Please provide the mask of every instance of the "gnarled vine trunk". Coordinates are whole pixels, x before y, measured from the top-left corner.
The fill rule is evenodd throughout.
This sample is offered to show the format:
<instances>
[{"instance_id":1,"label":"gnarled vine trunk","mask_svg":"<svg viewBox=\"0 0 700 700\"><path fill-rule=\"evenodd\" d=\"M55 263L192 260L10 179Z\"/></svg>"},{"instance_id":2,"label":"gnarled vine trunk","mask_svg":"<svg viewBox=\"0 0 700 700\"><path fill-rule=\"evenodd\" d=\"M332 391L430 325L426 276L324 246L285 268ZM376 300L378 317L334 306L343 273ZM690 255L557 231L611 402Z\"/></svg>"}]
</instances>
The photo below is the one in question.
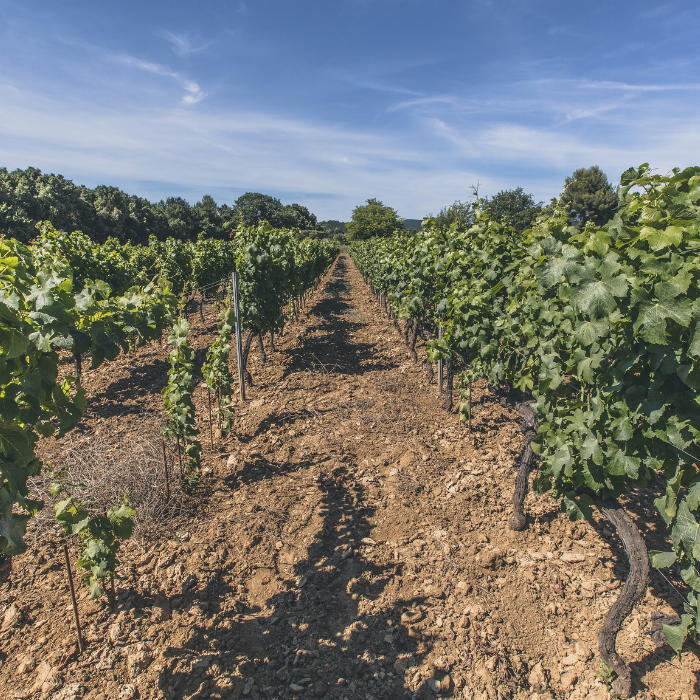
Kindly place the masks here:
<instances>
[{"instance_id":1,"label":"gnarled vine trunk","mask_svg":"<svg viewBox=\"0 0 700 700\"><path fill-rule=\"evenodd\" d=\"M616 651L616 638L624 620L644 594L646 590L649 572L649 559L647 549L641 533L634 522L618 502L610 500L597 500L595 505L616 530L623 543L630 565L630 571L619 596L606 616L603 626L599 632L599 652L602 659L607 666L613 669L618 676L612 685L612 693L619 697L630 697L632 693L632 678L630 669Z\"/></svg>"},{"instance_id":2,"label":"gnarled vine trunk","mask_svg":"<svg viewBox=\"0 0 700 700\"><path fill-rule=\"evenodd\" d=\"M527 442L521 454L520 465L516 478L513 499L513 515L509 521L509 529L516 531L523 530L526 526L526 517L524 511L524 501L529 485L529 475L536 461L536 457L531 446L531 441L537 435L538 423L534 413L526 401L517 405L516 409L523 415L524 419L520 429L525 435Z\"/></svg>"},{"instance_id":3,"label":"gnarled vine trunk","mask_svg":"<svg viewBox=\"0 0 700 700\"><path fill-rule=\"evenodd\" d=\"M418 357L415 348L416 343L419 331L419 326L418 319L414 319L413 326L413 331L409 347L409 349L414 360L414 362L418 362Z\"/></svg>"},{"instance_id":4,"label":"gnarled vine trunk","mask_svg":"<svg viewBox=\"0 0 700 700\"><path fill-rule=\"evenodd\" d=\"M261 357L262 363L265 364L267 360L267 356L265 350L263 340L262 333L258 332L257 337L258 345Z\"/></svg>"},{"instance_id":5,"label":"gnarled vine trunk","mask_svg":"<svg viewBox=\"0 0 700 700\"><path fill-rule=\"evenodd\" d=\"M428 383L432 383L434 376L434 372L433 363L426 357L426 364L425 369L426 375L426 379ZM432 336L429 330L426 332L427 340L430 340Z\"/></svg>"},{"instance_id":6,"label":"gnarled vine trunk","mask_svg":"<svg viewBox=\"0 0 700 700\"><path fill-rule=\"evenodd\" d=\"M253 385L251 373L247 370L247 363L250 349L253 339L258 332L254 327L250 331L245 341L242 352L242 364L245 383L249 386Z\"/></svg>"},{"instance_id":7,"label":"gnarled vine trunk","mask_svg":"<svg viewBox=\"0 0 700 700\"><path fill-rule=\"evenodd\" d=\"M453 407L453 389L454 379L453 364L451 358L446 358L444 361L445 382L446 386L444 392L443 407L446 411L451 412Z\"/></svg>"}]
</instances>

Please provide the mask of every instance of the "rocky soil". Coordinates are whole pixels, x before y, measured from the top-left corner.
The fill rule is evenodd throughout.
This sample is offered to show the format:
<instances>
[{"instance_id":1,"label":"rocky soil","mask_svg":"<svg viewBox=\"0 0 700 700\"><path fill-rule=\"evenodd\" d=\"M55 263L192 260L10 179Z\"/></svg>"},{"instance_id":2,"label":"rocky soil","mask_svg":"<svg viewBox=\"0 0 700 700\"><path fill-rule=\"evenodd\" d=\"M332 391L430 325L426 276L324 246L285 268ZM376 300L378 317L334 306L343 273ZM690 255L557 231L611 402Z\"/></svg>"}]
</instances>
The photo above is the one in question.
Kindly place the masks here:
<instances>
[{"instance_id":1,"label":"rocky soil","mask_svg":"<svg viewBox=\"0 0 700 700\"><path fill-rule=\"evenodd\" d=\"M601 520L571 524L548 497L527 496L528 528L519 534L507 530L516 461L522 444L518 414L500 404L483 383L475 391L472 433L442 409L435 384L426 381L424 349L414 364L398 330L387 320L348 257L341 256L298 320L291 323L264 365L255 348L250 362L255 384L236 408L235 428L228 439L213 431L211 448L205 393L196 396L205 454L202 484L188 494L177 488L177 461L170 455L170 500L166 499L158 450L168 348L153 344L84 376L91 409L70 437L41 444L42 458L54 466L81 464L97 495L127 484L140 511L139 530L122 551L116 608L89 600L87 588L76 579L86 650L79 656L59 536L47 516L31 525L28 552L0 570L0 697L108 700L139 698L315 698L354 699L447 697L479 700L568 698L602 700L610 695L597 656L597 631L628 570L622 545ZM688 653L676 659L657 630L660 617L678 613L683 587L653 571L647 595L628 618L618 639L618 650L632 666L637 697L687 700L700 690L700 662ZM627 505L652 549L669 546L649 493L631 495ZM195 315L192 342L200 366L217 326L213 307L201 322Z\"/></svg>"}]
</instances>

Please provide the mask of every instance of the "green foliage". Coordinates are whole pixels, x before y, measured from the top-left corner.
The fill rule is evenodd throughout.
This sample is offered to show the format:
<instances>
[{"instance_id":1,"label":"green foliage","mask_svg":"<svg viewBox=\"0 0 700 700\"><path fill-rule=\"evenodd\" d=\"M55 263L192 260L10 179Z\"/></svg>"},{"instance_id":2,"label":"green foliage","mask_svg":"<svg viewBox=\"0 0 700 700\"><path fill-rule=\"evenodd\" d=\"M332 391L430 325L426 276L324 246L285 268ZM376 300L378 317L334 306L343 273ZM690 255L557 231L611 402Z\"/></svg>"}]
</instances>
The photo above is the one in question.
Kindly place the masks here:
<instances>
[{"instance_id":1,"label":"green foliage","mask_svg":"<svg viewBox=\"0 0 700 700\"><path fill-rule=\"evenodd\" d=\"M84 229L91 232L95 229L95 216L93 208L83 198L83 190L60 175L45 175L35 168L30 168L8 172L6 168L0 168L0 233L26 244L37 234L33 226L39 221L50 220L59 228L70 230Z\"/></svg>"},{"instance_id":2,"label":"green foliage","mask_svg":"<svg viewBox=\"0 0 700 700\"><path fill-rule=\"evenodd\" d=\"M589 221L598 226L602 226L611 219L618 204L617 194L607 177L597 165L589 168L581 168L576 170L571 177L565 177L564 189L560 198L560 204L567 209L570 215L572 224L581 227L586 225Z\"/></svg>"},{"instance_id":3,"label":"green foliage","mask_svg":"<svg viewBox=\"0 0 700 700\"><path fill-rule=\"evenodd\" d=\"M303 230L314 230L317 226L317 217L309 211L307 207L294 203L290 205L285 205L282 209L281 216L271 223L277 227L298 229Z\"/></svg>"},{"instance_id":4,"label":"green foliage","mask_svg":"<svg viewBox=\"0 0 700 700\"><path fill-rule=\"evenodd\" d=\"M230 408L232 397L232 386L233 378L230 372L228 363L230 352L230 344L236 315L231 307L221 313L218 325L218 335L208 349L206 360L202 368L202 374L209 390L215 396L215 415L223 431L229 433L233 413Z\"/></svg>"},{"instance_id":5,"label":"green foliage","mask_svg":"<svg viewBox=\"0 0 700 700\"><path fill-rule=\"evenodd\" d=\"M395 210L385 205L376 199L368 199L366 205L356 207L353 211L351 222L347 224L347 240L363 240L373 237L384 237L392 235L395 231L402 228L402 224Z\"/></svg>"},{"instance_id":6,"label":"green foliage","mask_svg":"<svg viewBox=\"0 0 700 700\"><path fill-rule=\"evenodd\" d=\"M146 244L150 236L164 238L173 234L167 217L163 211L147 200L134 195L129 195L116 187L101 185L92 190L84 187L79 188L81 199L89 206L89 210L71 226L66 226L63 222L54 220L50 215L41 218L50 220L58 228L70 231L81 230L96 242L105 242L111 238L122 243Z\"/></svg>"},{"instance_id":7,"label":"green foliage","mask_svg":"<svg viewBox=\"0 0 700 700\"><path fill-rule=\"evenodd\" d=\"M312 230L316 228L317 222L316 216L310 213L306 207L298 204L282 205L281 201L271 196L252 192L248 192L237 199L232 209L231 222L234 228L239 227L248 228L260 226L264 222L275 228L296 228L304 230Z\"/></svg>"},{"instance_id":8,"label":"green foliage","mask_svg":"<svg viewBox=\"0 0 700 700\"><path fill-rule=\"evenodd\" d=\"M559 208L523 233L492 219L488 210L478 211L475 225L468 229L453 225L448 229L427 221L422 232L408 240L404 235L352 245L351 254L363 273L404 318L422 318L433 328L443 326L443 338L427 343L430 358L451 357L465 368L465 380L486 375L492 384L507 384L532 393L540 427L532 446L541 456L541 469L535 486L540 493L550 491L571 518L590 517L592 497L613 498L650 482L654 470L665 473L667 493L655 503L672 532L673 553L652 553L655 566L676 565L691 591L682 625L666 631L675 648L699 638L697 594L700 590L700 479L695 448L700 436L700 331L700 168L677 169L670 177L652 176L646 164L623 174L618 213L603 227L590 222L581 229L569 226L570 211Z\"/></svg>"},{"instance_id":9,"label":"green foliage","mask_svg":"<svg viewBox=\"0 0 700 700\"><path fill-rule=\"evenodd\" d=\"M169 420L163 431L164 437L175 438L178 442L178 449L182 450L186 462L183 472L183 479L186 485L191 486L198 484L201 453L201 443L196 439L199 433L195 420L195 408L193 402L194 383L193 376L194 353L187 339L191 325L184 319L179 319L172 326L168 335L168 342L172 347L169 357L168 383L161 392L164 398L164 406Z\"/></svg>"},{"instance_id":10,"label":"green foliage","mask_svg":"<svg viewBox=\"0 0 700 700\"><path fill-rule=\"evenodd\" d=\"M236 267L238 271L242 321L245 327L262 333L277 332L284 324L283 306L289 299L297 298L314 283L337 255L339 247L333 242L328 240L310 239L298 240L291 231L275 229L266 222L257 227L241 228L236 233Z\"/></svg>"},{"instance_id":11,"label":"green foliage","mask_svg":"<svg viewBox=\"0 0 700 700\"><path fill-rule=\"evenodd\" d=\"M599 663L599 668L595 675L606 685L610 685L613 681L616 675L614 670L606 665L602 659L598 659Z\"/></svg>"},{"instance_id":12,"label":"green foliage","mask_svg":"<svg viewBox=\"0 0 700 700\"><path fill-rule=\"evenodd\" d=\"M157 203L152 203L143 198L125 193L118 188L101 185L93 189L77 185L60 175L46 174L35 168L8 172L6 168L0 168L0 234L27 243L38 235L35 226L40 222L49 221L59 230L70 232L80 231L94 244L103 244L112 238L120 244L147 245L150 238L161 241L171 238L193 242L199 237L221 240L227 239L231 230L239 225L240 219L228 205L218 205L210 195L204 195L200 201L191 206L183 197L172 197ZM276 226L292 228L311 229L316 228L316 218L304 206L294 204L283 207L280 202L278 216L269 220Z\"/></svg>"},{"instance_id":13,"label":"green foliage","mask_svg":"<svg viewBox=\"0 0 700 700\"><path fill-rule=\"evenodd\" d=\"M135 511L130 505L128 492L125 492L120 501L120 505L111 507L106 516L92 514L85 509L89 502L79 502L70 494L55 506L57 522L61 525L67 536L80 536L82 551L77 562L77 567L84 570L82 580L90 586L91 598L97 599L104 593L101 583L105 580L117 579L116 568L118 564L117 555L122 541L130 538L133 531L133 518ZM63 483L52 484L51 492L56 495L67 490Z\"/></svg>"},{"instance_id":14,"label":"green foliage","mask_svg":"<svg viewBox=\"0 0 700 700\"><path fill-rule=\"evenodd\" d=\"M335 220L327 220L319 223L318 225L324 237L335 237L337 240L340 236L344 240L346 235L347 223Z\"/></svg>"},{"instance_id":15,"label":"green foliage","mask_svg":"<svg viewBox=\"0 0 700 700\"><path fill-rule=\"evenodd\" d=\"M179 304L176 293L227 278L237 260L241 266L241 298L250 328L256 323L263 332L279 328L284 321L282 309L286 301L308 289L338 254L337 244L326 240L298 241L290 231L276 231L268 226L242 233L231 241L202 240L196 243L152 240L146 248L109 241L100 247L81 234L69 235L45 223L37 243L30 248L12 239L0 239L0 471L0 550L9 555L26 550L23 538L28 519L44 506L28 498L27 479L39 474L42 465L33 451L40 436L62 435L78 423L86 408L85 395L78 381L70 375L58 382L59 349L76 354L90 353L92 370L136 345L161 338ZM200 451L192 407L192 352L181 324L171 334L171 367L166 404L172 408L170 426L173 436L183 439L189 481L195 480ZM223 357L225 342L213 351ZM222 321L230 327L231 317ZM222 399L222 412L228 403Z\"/></svg>"},{"instance_id":16,"label":"green foliage","mask_svg":"<svg viewBox=\"0 0 700 700\"><path fill-rule=\"evenodd\" d=\"M248 300L246 304L241 304L242 321L247 328L253 328L263 333L280 330L284 321L282 309L286 294L296 296L291 288L294 265L294 250L297 242L291 232L274 229L269 223L264 223L259 226L239 229L236 234L236 267L239 277L239 290L242 299Z\"/></svg>"},{"instance_id":17,"label":"green foliage","mask_svg":"<svg viewBox=\"0 0 700 700\"><path fill-rule=\"evenodd\" d=\"M428 218L433 220L439 226L449 227L453 224L468 227L474 223L474 205L470 202L463 202L456 200L453 204L442 208L436 216L429 215Z\"/></svg>"},{"instance_id":18,"label":"green foliage","mask_svg":"<svg viewBox=\"0 0 700 700\"><path fill-rule=\"evenodd\" d=\"M536 204L531 195L526 193L519 187L513 190L504 190L499 192L491 198L486 198L481 206L488 211L491 218L513 228L519 234L529 228L542 211L542 203Z\"/></svg>"},{"instance_id":19,"label":"green foliage","mask_svg":"<svg viewBox=\"0 0 700 700\"><path fill-rule=\"evenodd\" d=\"M86 408L85 393L72 375L58 381L58 350L67 350L75 354L91 351L93 368L129 347L130 340L136 336L139 343L159 338L168 316L176 301L168 287L131 288L122 296L112 297L109 286L103 282L86 280L80 292L74 289L72 272L63 256L44 257L14 240L0 240L0 444L0 549L7 554L17 554L27 549L23 539L27 520L44 505L29 499L27 481L42 469L33 449L40 436L63 435L78 423Z\"/></svg>"}]
</instances>

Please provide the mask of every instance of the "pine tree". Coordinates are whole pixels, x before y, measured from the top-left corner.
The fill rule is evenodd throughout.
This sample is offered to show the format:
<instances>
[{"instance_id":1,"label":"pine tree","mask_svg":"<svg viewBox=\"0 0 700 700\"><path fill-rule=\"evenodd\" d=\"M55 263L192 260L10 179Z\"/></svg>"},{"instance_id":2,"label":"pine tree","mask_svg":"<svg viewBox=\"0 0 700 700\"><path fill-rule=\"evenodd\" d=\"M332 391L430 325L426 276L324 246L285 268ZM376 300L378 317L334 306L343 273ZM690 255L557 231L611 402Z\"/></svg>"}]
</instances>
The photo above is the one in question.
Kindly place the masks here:
<instances>
[{"instance_id":1,"label":"pine tree","mask_svg":"<svg viewBox=\"0 0 700 700\"><path fill-rule=\"evenodd\" d=\"M604 172L598 166L576 169L572 176L565 178L564 187L560 201L571 212L571 223L582 228L589 220L600 227L612 218L618 203L617 191L608 180Z\"/></svg>"}]
</instances>

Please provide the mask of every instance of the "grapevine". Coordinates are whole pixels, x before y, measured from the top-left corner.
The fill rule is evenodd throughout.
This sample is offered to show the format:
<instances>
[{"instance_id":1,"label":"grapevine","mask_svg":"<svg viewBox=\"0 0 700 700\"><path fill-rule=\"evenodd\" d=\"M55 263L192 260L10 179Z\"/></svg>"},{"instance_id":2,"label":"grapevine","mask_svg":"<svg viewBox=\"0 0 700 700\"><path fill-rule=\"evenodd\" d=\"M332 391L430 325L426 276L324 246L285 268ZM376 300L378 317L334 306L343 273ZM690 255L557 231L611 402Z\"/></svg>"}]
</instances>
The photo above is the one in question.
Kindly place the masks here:
<instances>
[{"instance_id":1,"label":"grapevine","mask_svg":"<svg viewBox=\"0 0 700 700\"><path fill-rule=\"evenodd\" d=\"M191 326L185 319L178 319L172 326L168 335L168 344L172 346L169 356L168 382L162 391L164 398L164 406L169 418L167 425L163 429L163 436L176 439L183 481L188 485L192 486L197 484L202 447L196 438L200 434L195 421L195 409L192 399L194 390L193 369L194 353L187 338ZM186 461L184 467L181 459L184 455Z\"/></svg>"},{"instance_id":2,"label":"grapevine","mask_svg":"<svg viewBox=\"0 0 700 700\"><path fill-rule=\"evenodd\" d=\"M113 582L117 578L116 569L118 564L117 555L122 541L130 538L133 530L133 518L135 511L130 505L128 493L124 493L119 506L111 507L106 516L91 514L86 510L87 502L80 502L70 494L55 506L57 520L67 536L80 536L82 550L77 563L77 567L84 570L82 580L89 585L91 598L98 599L104 592L101 584L106 580ZM67 490L63 483L52 484L51 493L55 495Z\"/></svg>"},{"instance_id":3,"label":"grapevine","mask_svg":"<svg viewBox=\"0 0 700 700\"><path fill-rule=\"evenodd\" d=\"M56 434L59 438L79 422L86 408L85 394L76 378L71 376L58 380L59 350L68 350L75 355L90 350L93 369L129 347L130 338L136 335L139 343L159 338L176 299L167 287L150 286L144 289L132 288L122 297L112 297L110 286L103 282L86 279L79 293L74 290L72 272L63 257L42 259L30 248L13 241L1 240L0 246L0 343L3 351L0 360L0 399L3 407L0 424L0 549L9 554L19 554L27 548L23 540L27 522L44 504L28 499L27 479L40 473L41 464L35 455L35 446L40 437ZM19 506L20 512L15 511L14 504Z\"/></svg>"},{"instance_id":4,"label":"grapevine","mask_svg":"<svg viewBox=\"0 0 700 700\"><path fill-rule=\"evenodd\" d=\"M207 352L206 360L202 368L202 372L208 388L215 398L215 415L222 431L227 434L231 427L231 420L233 413L230 408L232 397L232 391L231 387L233 380L230 372L228 363L230 352L230 344L235 318L234 310L230 308L223 311L220 316L221 320L218 325L218 335L214 340Z\"/></svg>"},{"instance_id":5,"label":"grapevine","mask_svg":"<svg viewBox=\"0 0 700 700\"><path fill-rule=\"evenodd\" d=\"M400 234L387 241L356 244L351 255L376 290L405 318L428 316L430 323L444 327L443 338L428 341L430 359L446 358L463 366L463 382L485 375L493 386L525 392L518 404L527 419L528 440L522 460L515 500L514 526L524 526L522 503L533 458L530 449L540 454L541 468L535 486L540 493L550 491L572 519L590 517L594 505L616 527L628 550L632 571L600 633L600 657L619 675L613 687L621 696L631 693L631 673L615 650L615 637L622 621L646 587L648 560L642 537L617 500L633 486L647 486L658 471L665 474L669 489L657 504L672 533L674 552L651 553L655 566L679 565L681 576L691 589L680 627L666 627L668 642L678 651L685 641L697 642L697 594L700 589L698 531L699 479L693 450L700 427L696 358L700 355L696 327L699 316L700 169L690 168L667 177L651 176L646 165L624 174L618 214L604 227L587 226L582 232L568 227L565 210L542 219L522 236L478 211L475 227L444 230L429 221L409 247Z\"/></svg>"}]
</instances>

